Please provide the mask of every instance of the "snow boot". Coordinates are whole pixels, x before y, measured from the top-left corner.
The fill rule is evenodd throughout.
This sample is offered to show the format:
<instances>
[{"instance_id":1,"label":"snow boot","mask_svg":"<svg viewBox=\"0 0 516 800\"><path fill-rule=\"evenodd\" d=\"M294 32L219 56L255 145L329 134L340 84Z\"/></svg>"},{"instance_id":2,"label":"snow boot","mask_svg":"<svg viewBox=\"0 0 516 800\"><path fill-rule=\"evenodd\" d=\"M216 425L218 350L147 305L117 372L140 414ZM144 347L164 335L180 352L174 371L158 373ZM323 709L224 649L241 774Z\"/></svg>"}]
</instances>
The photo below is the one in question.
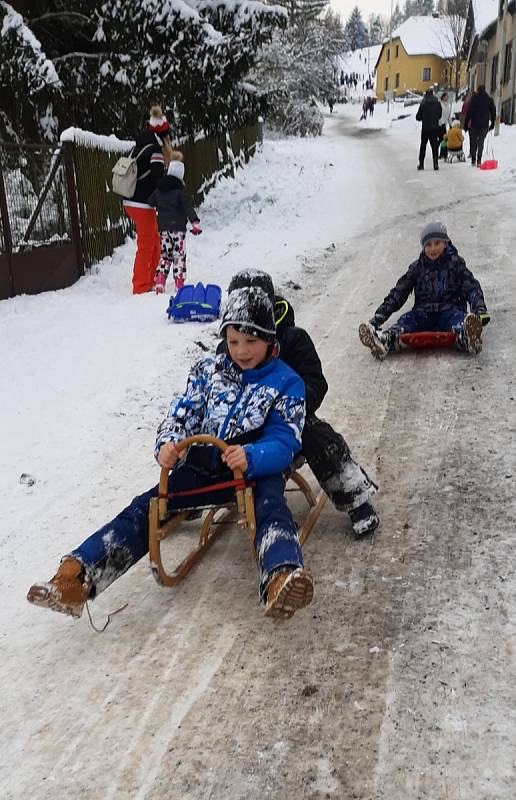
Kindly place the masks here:
<instances>
[{"instance_id":1,"label":"snow boot","mask_svg":"<svg viewBox=\"0 0 516 800\"><path fill-rule=\"evenodd\" d=\"M165 291L166 282L167 276L162 272L157 272L155 276L154 283L154 290L156 294L163 294Z\"/></svg>"},{"instance_id":2,"label":"snow boot","mask_svg":"<svg viewBox=\"0 0 516 800\"><path fill-rule=\"evenodd\" d=\"M424 170L424 165L420 163L417 168L418 171L423 170Z\"/></svg>"},{"instance_id":3,"label":"snow boot","mask_svg":"<svg viewBox=\"0 0 516 800\"><path fill-rule=\"evenodd\" d=\"M438 159L434 159L433 162L433 167L435 171L439 170L439 168Z\"/></svg>"},{"instance_id":4,"label":"snow boot","mask_svg":"<svg viewBox=\"0 0 516 800\"><path fill-rule=\"evenodd\" d=\"M380 332L375 329L374 326L369 323L362 323L359 327L359 337L362 344L370 349L373 356L382 361L387 355L387 350L380 336Z\"/></svg>"},{"instance_id":5,"label":"snow boot","mask_svg":"<svg viewBox=\"0 0 516 800\"><path fill-rule=\"evenodd\" d=\"M371 533L379 526L379 519L374 508L370 502L365 502L356 508L349 511L349 515L352 523L353 530L356 535L361 536L367 533Z\"/></svg>"},{"instance_id":6,"label":"snow boot","mask_svg":"<svg viewBox=\"0 0 516 800\"><path fill-rule=\"evenodd\" d=\"M272 578L267 587L267 595L265 615L278 619L288 619L298 610L310 604L313 597L313 580L310 572L301 567L291 571L283 571L278 573Z\"/></svg>"},{"instance_id":7,"label":"snow boot","mask_svg":"<svg viewBox=\"0 0 516 800\"><path fill-rule=\"evenodd\" d=\"M477 354L481 352L482 348L481 336L483 327L480 317L472 313L468 313L464 319L463 332L463 343L468 352L472 354Z\"/></svg>"},{"instance_id":8,"label":"snow boot","mask_svg":"<svg viewBox=\"0 0 516 800\"><path fill-rule=\"evenodd\" d=\"M176 291L179 291L184 285L184 279L182 276L178 276L175 280Z\"/></svg>"},{"instance_id":9,"label":"snow boot","mask_svg":"<svg viewBox=\"0 0 516 800\"><path fill-rule=\"evenodd\" d=\"M91 583L85 578L83 565L76 559L72 557L67 557L62 561L56 574L49 582L34 584L28 591L27 600L34 604L78 618L80 617L91 590Z\"/></svg>"}]
</instances>

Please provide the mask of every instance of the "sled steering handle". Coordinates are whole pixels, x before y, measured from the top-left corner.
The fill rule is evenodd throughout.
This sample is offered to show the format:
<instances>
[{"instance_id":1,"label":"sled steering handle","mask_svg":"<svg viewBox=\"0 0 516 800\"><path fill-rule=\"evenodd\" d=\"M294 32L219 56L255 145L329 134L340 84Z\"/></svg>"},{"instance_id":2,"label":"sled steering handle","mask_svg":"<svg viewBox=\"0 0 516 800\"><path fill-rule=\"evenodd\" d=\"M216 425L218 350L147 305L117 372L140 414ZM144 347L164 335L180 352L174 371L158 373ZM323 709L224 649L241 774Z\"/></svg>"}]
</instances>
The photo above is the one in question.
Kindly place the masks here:
<instances>
[{"instance_id":1,"label":"sled steering handle","mask_svg":"<svg viewBox=\"0 0 516 800\"><path fill-rule=\"evenodd\" d=\"M206 434L198 434L186 438L175 444L177 451L181 453L183 451L193 444L206 444L216 447L223 453L226 451L229 445L222 440L214 436ZM159 508L160 518L165 518L167 511L168 478L170 469L163 467L160 474L159 489ZM235 491L238 511L245 514L245 502L243 490L237 488ZM233 469L233 475L235 480L243 481L243 472L239 469Z\"/></svg>"}]
</instances>

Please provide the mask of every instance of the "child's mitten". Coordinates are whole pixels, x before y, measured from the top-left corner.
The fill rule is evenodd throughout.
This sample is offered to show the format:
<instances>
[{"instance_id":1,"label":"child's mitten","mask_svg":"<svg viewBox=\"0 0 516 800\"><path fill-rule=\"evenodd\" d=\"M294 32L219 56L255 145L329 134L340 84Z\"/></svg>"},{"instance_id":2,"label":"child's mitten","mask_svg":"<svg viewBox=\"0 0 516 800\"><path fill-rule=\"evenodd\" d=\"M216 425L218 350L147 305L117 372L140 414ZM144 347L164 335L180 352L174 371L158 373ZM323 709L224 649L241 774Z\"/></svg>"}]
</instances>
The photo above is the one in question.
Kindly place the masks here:
<instances>
[{"instance_id":1,"label":"child's mitten","mask_svg":"<svg viewBox=\"0 0 516 800\"><path fill-rule=\"evenodd\" d=\"M192 225L191 231L193 235L200 235L202 232L202 230L199 222L193 222Z\"/></svg>"}]
</instances>

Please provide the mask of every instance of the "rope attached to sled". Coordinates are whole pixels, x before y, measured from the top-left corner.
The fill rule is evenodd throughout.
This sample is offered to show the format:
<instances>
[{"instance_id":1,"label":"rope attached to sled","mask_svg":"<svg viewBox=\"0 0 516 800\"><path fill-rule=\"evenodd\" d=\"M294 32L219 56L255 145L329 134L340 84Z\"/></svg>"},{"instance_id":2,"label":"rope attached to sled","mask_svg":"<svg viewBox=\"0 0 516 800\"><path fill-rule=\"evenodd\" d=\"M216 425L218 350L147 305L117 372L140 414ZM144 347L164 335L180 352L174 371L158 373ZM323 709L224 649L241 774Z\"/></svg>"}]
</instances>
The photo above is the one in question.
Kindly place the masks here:
<instances>
[{"instance_id":1,"label":"rope attached to sled","mask_svg":"<svg viewBox=\"0 0 516 800\"><path fill-rule=\"evenodd\" d=\"M93 622L88 602L86 602L86 608L89 620L90 625L95 632L100 633L104 632L108 626L113 616L119 613L127 608L128 604L126 602L123 606L108 614L107 620L102 628L98 628Z\"/></svg>"},{"instance_id":2,"label":"rope attached to sled","mask_svg":"<svg viewBox=\"0 0 516 800\"><path fill-rule=\"evenodd\" d=\"M175 497L185 497L209 493L207 492L222 490L229 488L233 488L237 491L255 487L255 482L247 482L242 479L233 479L230 480L188 490L178 491L167 493L158 493L157 497L160 499L172 499Z\"/></svg>"}]
</instances>

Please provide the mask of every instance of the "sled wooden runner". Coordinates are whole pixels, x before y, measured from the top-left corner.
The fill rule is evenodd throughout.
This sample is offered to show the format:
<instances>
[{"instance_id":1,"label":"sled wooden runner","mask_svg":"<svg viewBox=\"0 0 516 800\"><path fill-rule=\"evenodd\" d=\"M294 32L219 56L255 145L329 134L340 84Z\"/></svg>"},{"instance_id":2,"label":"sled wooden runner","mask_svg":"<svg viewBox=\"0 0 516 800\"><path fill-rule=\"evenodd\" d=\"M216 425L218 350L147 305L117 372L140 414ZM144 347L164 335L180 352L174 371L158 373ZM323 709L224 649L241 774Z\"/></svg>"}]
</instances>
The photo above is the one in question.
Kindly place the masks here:
<instances>
[{"instance_id":1,"label":"sled wooden runner","mask_svg":"<svg viewBox=\"0 0 516 800\"><path fill-rule=\"evenodd\" d=\"M230 524L236 524L237 528L245 531L254 557L254 543L256 531L256 524L252 486L245 482L241 470L232 471L235 484L235 501L231 503L226 502L210 507L202 520L198 543L170 574L166 571L162 561L161 550L161 542L172 534L190 515L194 508L168 514L168 483L169 469L162 468L160 476L159 495L150 501L149 516L149 555L152 570L157 582L165 586L173 586L180 582L201 559L213 542L221 536ZM307 481L295 470L290 478L302 492L308 503L309 511L299 527L298 535L301 546L306 541L320 514L326 500L326 494L321 490L316 497ZM196 435L182 440L176 447L181 452L194 444L203 444L215 446L223 453L228 446L224 441L209 435ZM205 491L212 491L208 485Z\"/></svg>"}]
</instances>

